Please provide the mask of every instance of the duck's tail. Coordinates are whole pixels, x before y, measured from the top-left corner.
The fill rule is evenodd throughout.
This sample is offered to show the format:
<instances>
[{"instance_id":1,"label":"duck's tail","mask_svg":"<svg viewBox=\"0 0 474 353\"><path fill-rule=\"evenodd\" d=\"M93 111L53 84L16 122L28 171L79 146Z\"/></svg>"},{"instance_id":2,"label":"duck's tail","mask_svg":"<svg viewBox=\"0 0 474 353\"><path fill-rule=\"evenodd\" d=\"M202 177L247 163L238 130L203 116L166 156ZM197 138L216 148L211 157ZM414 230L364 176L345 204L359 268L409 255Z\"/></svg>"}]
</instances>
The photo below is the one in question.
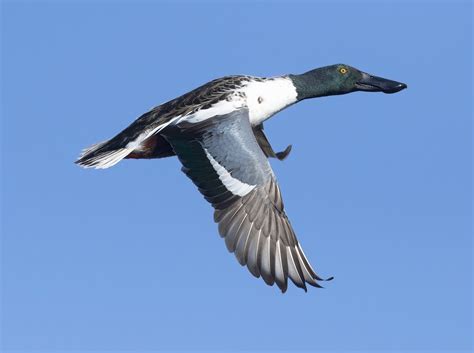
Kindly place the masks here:
<instances>
[{"instance_id":1,"label":"duck's tail","mask_svg":"<svg viewBox=\"0 0 474 353\"><path fill-rule=\"evenodd\" d=\"M125 158L141 159L160 158L171 156L175 154L171 146L164 137L158 133L178 118L176 118L155 126L149 123L146 119L153 114L153 111L143 115L127 128L111 139L106 141L95 144L83 150L81 154L75 163L85 168L90 168L103 169L111 167Z\"/></svg>"},{"instance_id":2,"label":"duck's tail","mask_svg":"<svg viewBox=\"0 0 474 353\"><path fill-rule=\"evenodd\" d=\"M90 168L103 169L108 168L116 164L123 159L133 152L134 148L125 146L123 147L117 148L116 142L112 140L107 141L98 143L91 146L83 150L81 154L75 163L85 168Z\"/></svg>"}]
</instances>

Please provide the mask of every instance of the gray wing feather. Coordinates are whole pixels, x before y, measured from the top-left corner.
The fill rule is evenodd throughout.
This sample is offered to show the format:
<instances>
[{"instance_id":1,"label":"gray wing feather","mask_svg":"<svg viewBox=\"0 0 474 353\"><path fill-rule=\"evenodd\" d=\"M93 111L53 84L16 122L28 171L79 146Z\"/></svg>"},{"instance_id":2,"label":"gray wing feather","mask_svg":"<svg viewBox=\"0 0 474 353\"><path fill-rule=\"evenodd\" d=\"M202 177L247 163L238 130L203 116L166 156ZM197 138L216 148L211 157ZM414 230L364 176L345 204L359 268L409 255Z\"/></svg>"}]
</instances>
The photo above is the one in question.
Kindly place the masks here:
<instances>
[{"instance_id":1,"label":"gray wing feather","mask_svg":"<svg viewBox=\"0 0 474 353\"><path fill-rule=\"evenodd\" d=\"M288 277L297 286L306 290L306 283L318 287L317 281L321 280L311 267L298 242L284 209L281 193L267 159L255 138L248 117L248 110L244 108L226 115L219 116L194 124L184 122L165 131L164 135L170 143L183 165L183 172L197 185L199 190L215 209L214 219L218 224L219 234L224 238L227 249L234 253L239 263L247 266L249 271L256 277L261 277L269 285L276 284L284 293L287 288ZM252 186L244 195L235 194L222 179L210 160L209 154L219 166L225 169L234 181Z\"/></svg>"}]
</instances>

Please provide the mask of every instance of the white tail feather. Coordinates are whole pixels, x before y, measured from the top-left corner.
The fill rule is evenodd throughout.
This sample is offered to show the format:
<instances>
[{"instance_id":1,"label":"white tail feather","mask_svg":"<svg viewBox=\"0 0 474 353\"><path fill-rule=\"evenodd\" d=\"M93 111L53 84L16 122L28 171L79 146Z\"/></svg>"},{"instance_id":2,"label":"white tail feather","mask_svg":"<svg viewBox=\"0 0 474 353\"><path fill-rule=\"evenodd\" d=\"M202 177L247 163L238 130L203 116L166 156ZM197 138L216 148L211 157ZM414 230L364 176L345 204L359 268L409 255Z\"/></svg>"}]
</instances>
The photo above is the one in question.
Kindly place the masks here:
<instances>
[{"instance_id":1,"label":"white tail feather","mask_svg":"<svg viewBox=\"0 0 474 353\"><path fill-rule=\"evenodd\" d=\"M79 165L85 168L106 169L116 164L137 148L138 150L142 143L153 134L157 133L170 124L181 117L177 116L169 121L152 129L146 130L139 135L135 140L129 142L122 148L111 150L106 149L98 154L88 158L87 156L106 146L109 141L101 142L93 145L83 150L79 158L76 162Z\"/></svg>"},{"instance_id":2,"label":"white tail feather","mask_svg":"<svg viewBox=\"0 0 474 353\"><path fill-rule=\"evenodd\" d=\"M133 149L122 148L117 150L108 151L99 154L91 158L87 159L83 161L76 162L81 166L85 168L89 168L104 169L108 168L116 164L125 157L133 151Z\"/></svg>"},{"instance_id":3,"label":"white tail feather","mask_svg":"<svg viewBox=\"0 0 474 353\"><path fill-rule=\"evenodd\" d=\"M90 146L82 150L80 155L79 158L80 159L84 157L86 155L92 153L97 150L108 142L109 141L102 141L104 142L97 143Z\"/></svg>"}]
</instances>

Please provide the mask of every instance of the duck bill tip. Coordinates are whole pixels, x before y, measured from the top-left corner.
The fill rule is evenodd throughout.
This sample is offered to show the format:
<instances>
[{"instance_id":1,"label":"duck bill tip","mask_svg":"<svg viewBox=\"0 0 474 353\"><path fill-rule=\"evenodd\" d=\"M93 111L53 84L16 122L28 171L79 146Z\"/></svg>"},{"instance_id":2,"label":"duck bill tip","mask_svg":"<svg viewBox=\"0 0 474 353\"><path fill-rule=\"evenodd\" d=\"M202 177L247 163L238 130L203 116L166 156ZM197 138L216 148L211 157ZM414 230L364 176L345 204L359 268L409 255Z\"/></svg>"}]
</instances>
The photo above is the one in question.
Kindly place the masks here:
<instances>
[{"instance_id":1,"label":"duck bill tip","mask_svg":"<svg viewBox=\"0 0 474 353\"><path fill-rule=\"evenodd\" d=\"M380 77L374 76L364 73L363 72L360 80L356 82L356 89L361 91L374 92L382 92L387 94L391 94L396 93L402 90L407 88L407 84L391 80Z\"/></svg>"}]
</instances>

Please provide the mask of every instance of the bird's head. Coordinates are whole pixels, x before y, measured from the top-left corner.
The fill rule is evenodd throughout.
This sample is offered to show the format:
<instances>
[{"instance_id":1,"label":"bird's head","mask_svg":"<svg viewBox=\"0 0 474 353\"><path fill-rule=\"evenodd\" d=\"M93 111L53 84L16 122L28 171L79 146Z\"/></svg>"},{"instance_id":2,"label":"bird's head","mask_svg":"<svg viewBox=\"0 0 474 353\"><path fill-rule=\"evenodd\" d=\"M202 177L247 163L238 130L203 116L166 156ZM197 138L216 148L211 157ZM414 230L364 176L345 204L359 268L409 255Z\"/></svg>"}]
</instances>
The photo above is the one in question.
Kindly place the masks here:
<instances>
[{"instance_id":1,"label":"bird's head","mask_svg":"<svg viewBox=\"0 0 474 353\"><path fill-rule=\"evenodd\" d=\"M407 88L406 84L371 75L345 64L337 64L312 70L300 75L289 75L295 86L297 91L299 100L303 99L333 95L345 94L357 91L395 93Z\"/></svg>"}]
</instances>

